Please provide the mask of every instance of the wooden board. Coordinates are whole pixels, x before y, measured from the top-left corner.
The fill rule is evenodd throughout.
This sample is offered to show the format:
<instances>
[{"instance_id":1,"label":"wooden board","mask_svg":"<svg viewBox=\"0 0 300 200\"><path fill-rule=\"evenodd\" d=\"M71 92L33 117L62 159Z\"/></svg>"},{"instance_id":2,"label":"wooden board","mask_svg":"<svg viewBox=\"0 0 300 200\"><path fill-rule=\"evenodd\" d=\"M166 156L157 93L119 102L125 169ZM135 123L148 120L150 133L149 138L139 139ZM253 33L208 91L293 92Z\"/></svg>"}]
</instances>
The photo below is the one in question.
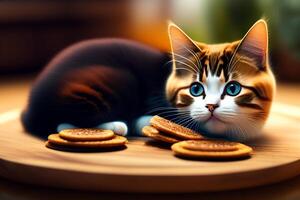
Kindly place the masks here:
<instances>
[{"instance_id":1,"label":"wooden board","mask_svg":"<svg viewBox=\"0 0 300 200\"><path fill-rule=\"evenodd\" d=\"M0 115L0 176L17 181L48 186L86 190L129 192L186 192L217 191L257 186L277 182L300 174L300 143L299 108L277 103L273 108L272 114L264 130L264 137L250 144L255 150L255 154L250 159L235 161L218 162L214 161L198 161L184 160L173 156L171 150L148 145L145 138L131 138L126 150L111 152L104 152L84 153L62 152L49 149L44 146L44 140L33 136L23 131L18 117L19 109Z\"/></svg>"}]
</instances>

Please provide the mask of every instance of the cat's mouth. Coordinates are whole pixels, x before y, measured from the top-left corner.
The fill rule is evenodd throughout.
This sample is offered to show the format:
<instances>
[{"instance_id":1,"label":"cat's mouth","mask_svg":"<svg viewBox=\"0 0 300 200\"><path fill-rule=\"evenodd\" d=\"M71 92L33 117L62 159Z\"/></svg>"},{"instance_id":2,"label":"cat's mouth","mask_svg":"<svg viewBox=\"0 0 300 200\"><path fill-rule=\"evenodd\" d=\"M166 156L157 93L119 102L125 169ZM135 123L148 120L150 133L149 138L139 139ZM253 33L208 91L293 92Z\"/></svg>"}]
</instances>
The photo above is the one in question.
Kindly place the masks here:
<instances>
[{"instance_id":1,"label":"cat's mouth","mask_svg":"<svg viewBox=\"0 0 300 200\"><path fill-rule=\"evenodd\" d=\"M209 118L208 119L204 121L204 123L208 123L209 122L214 123L218 122L227 123L216 116L212 114L211 114Z\"/></svg>"}]
</instances>

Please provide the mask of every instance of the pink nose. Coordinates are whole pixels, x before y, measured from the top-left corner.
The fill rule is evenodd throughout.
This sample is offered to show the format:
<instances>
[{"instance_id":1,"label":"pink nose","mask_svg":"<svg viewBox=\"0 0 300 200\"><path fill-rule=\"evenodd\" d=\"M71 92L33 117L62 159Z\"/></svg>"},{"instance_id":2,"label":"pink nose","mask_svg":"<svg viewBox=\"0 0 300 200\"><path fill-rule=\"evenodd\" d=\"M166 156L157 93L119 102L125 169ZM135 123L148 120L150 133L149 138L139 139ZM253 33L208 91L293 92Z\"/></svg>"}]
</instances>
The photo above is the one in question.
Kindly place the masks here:
<instances>
[{"instance_id":1,"label":"pink nose","mask_svg":"<svg viewBox=\"0 0 300 200\"><path fill-rule=\"evenodd\" d=\"M218 107L220 106L217 104L207 104L205 107L211 112L212 112Z\"/></svg>"}]
</instances>

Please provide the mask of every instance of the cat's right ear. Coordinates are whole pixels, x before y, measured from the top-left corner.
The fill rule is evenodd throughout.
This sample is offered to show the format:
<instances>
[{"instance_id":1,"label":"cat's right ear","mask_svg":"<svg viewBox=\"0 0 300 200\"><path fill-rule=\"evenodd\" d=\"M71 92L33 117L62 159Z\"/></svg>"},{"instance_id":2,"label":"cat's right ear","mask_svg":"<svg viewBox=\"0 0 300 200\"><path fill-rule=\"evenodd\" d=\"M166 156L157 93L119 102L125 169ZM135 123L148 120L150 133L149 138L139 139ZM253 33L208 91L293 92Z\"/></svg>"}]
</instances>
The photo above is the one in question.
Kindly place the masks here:
<instances>
[{"instance_id":1,"label":"cat's right ear","mask_svg":"<svg viewBox=\"0 0 300 200\"><path fill-rule=\"evenodd\" d=\"M247 58L251 60L255 65L257 69L264 71L268 66L268 32L267 23L263 19L259 20L253 25L242 39L232 59L231 63L233 63L241 57ZM236 69L240 72L245 71L245 73L249 72L249 65L241 64L240 65L236 65Z\"/></svg>"},{"instance_id":2,"label":"cat's right ear","mask_svg":"<svg viewBox=\"0 0 300 200\"><path fill-rule=\"evenodd\" d=\"M186 34L176 25L172 22L169 22L168 28L168 32L170 41L172 54L173 60L186 62L186 60L185 58L193 57L195 53L201 51L201 50L187 34Z\"/></svg>"}]
</instances>

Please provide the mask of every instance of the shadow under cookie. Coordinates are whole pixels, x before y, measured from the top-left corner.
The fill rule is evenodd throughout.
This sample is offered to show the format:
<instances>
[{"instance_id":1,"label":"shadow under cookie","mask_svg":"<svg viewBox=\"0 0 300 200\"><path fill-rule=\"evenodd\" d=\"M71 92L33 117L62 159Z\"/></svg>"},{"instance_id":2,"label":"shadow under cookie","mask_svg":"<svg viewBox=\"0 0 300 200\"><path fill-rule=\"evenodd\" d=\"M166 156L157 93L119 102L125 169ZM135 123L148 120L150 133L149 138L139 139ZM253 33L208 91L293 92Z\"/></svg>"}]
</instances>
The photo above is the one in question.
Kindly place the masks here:
<instances>
[{"instance_id":1,"label":"shadow under cookie","mask_svg":"<svg viewBox=\"0 0 300 200\"><path fill-rule=\"evenodd\" d=\"M99 148L91 147L72 147L55 144L54 144L50 142L46 142L45 146L51 149L60 151L75 152L87 152L85 153L94 152L109 152L125 150L127 147L125 145L112 147L97 147Z\"/></svg>"}]
</instances>

